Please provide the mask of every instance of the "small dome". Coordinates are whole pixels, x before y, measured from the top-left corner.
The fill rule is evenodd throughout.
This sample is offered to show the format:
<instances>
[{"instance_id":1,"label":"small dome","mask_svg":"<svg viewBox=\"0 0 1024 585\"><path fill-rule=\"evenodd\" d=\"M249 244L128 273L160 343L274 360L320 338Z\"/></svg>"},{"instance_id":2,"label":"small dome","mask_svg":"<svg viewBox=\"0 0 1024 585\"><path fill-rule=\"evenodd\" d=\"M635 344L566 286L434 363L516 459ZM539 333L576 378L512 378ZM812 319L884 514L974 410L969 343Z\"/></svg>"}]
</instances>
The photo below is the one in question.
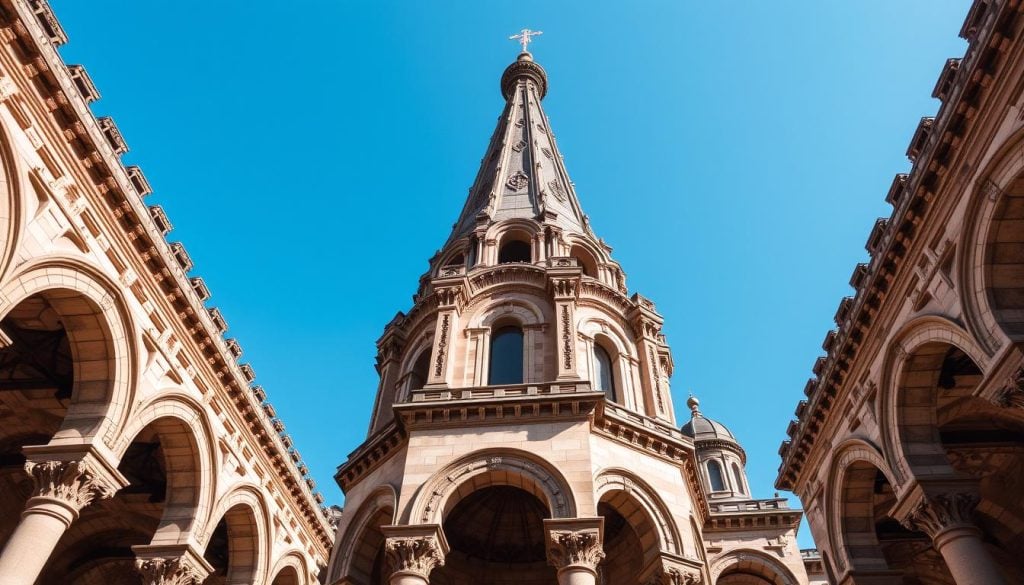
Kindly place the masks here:
<instances>
[{"instance_id":1,"label":"small dome","mask_svg":"<svg viewBox=\"0 0 1024 585\"><path fill-rule=\"evenodd\" d=\"M722 424L716 421L707 418L698 412L693 415L690 421L681 427L681 432L695 440L700 440L721 439L735 442L736 440L734 436L729 429Z\"/></svg>"}]
</instances>

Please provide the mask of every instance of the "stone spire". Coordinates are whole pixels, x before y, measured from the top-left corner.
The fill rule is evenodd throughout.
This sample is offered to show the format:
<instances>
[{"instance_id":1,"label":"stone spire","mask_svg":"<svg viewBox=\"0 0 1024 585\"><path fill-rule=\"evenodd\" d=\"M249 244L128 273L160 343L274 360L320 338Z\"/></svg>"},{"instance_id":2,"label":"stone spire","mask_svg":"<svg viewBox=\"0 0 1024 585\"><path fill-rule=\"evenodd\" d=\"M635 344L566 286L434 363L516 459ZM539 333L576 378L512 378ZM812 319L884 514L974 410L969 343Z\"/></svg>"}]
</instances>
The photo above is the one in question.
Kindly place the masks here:
<instances>
[{"instance_id":1,"label":"stone spire","mask_svg":"<svg viewBox=\"0 0 1024 585\"><path fill-rule=\"evenodd\" d=\"M504 70L501 80L501 90L506 102L461 214L453 229L449 242L468 235L475 227L513 218L534 219L544 224L558 227L568 232L592 235L557 147L547 118L540 104L548 89L547 74L528 52L521 52L516 60Z\"/></svg>"}]
</instances>

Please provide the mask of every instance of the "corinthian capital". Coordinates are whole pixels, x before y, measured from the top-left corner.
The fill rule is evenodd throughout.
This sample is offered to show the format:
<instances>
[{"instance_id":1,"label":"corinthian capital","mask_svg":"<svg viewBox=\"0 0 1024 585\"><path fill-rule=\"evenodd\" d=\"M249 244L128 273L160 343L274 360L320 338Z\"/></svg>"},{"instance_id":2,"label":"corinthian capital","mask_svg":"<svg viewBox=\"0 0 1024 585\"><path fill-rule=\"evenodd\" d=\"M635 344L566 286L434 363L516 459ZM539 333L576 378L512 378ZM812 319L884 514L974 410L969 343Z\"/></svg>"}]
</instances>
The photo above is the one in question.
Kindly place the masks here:
<instances>
[{"instance_id":1,"label":"corinthian capital","mask_svg":"<svg viewBox=\"0 0 1024 585\"><path fill-rule=\"evenodd\" d=\"M941 493L933 495L923 495L921 499L903 521L904 526L910 529L924 532L934 539L944 532L954 528L976 528L971 518L975 508L979 502L979 496L972 492L957 492L953 493Z\"/></svg>"},{"instance_id":2,"label":"corinthian capital","mask_svg":"<svg viewBox=\"0 0 1024 585\"><path fill-rule=\"evenodd\" d=\"M578 519L560 519L544 520L547 531L547 549L548 563L560 570L573 567L582 568L594 571L605 556L602 539L603 518L582 518Z\"/></svg>"},{"instance_id":3,"label":"corinthian capital","mask_svg":"<svg viewBox=\"0 0 1024 585\"><path fill-rule=\"evenodd\" d=\"M1002 388L998 390L991 400L997 406L1005 408L1024 408L1024 368L1021 368L1012 376Z\"/></svg>"},{"instance_id":4,"label":"corinthian capital","mask_svg":"<svg viewBox=\"0 0 1024 585\"><path fill-rule=\"evenodd\" d=\"M443 566L448 547L439 525L430 524L428 525L391 526L382 527L386 537L385 544L385 555L388 566L392 573L410 573L428 579L431 571L436 567Z\"/></svg>"},{"instance_id":5,"label":"corinthian capital","mask_svg":"<svg viewBox=\"0 0 1024 585\"><path fill-rule=\"evenodd\" d=\"M32 476L35 486L33 496L51 498L59 500L77 512L94 501L112 497L119 487L112 479L108 477L87 460L74 460L70 461L55 460L51 461L30 461L25 464L26 471Z\"/></svg>"},{"instance_id":6,"label":"corinthian capital","mask_svg":"<svg viewBox=\"0 0 1024 585\"><path fill-rule=\"evenodd\" d=\"M144 545L132 547L136 555L135 568L142 577L142 585L199 585L213 572L213 568L195 549L187 545Z\"/></svg>"},{"instance_id":7,"label":"corinthian capital","mask_svg":"<svg viewBox=\"0 0 1024 585\"><path fill-rule=\"evenodd\" d=\"M692 570L685 570L674 567L670 567L666 569L658 571L649 578L645 585L699 585L702 581L700 573Z\"/></svg>"}]
</instances>

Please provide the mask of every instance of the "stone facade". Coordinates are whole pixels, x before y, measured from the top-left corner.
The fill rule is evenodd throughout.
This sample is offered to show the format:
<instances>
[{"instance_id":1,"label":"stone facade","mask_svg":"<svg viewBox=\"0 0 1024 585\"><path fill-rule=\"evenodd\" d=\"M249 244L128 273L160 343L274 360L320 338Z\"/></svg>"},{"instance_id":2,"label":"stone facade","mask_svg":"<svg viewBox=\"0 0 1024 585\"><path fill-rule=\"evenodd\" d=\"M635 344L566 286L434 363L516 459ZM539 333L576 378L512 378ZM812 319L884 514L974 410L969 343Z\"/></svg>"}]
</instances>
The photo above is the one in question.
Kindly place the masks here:
<instances>
[{"instance_id":1,"label":"stone facade","mask_svg":"<svg viewBox=\"0 0 1024 585\"><path fill-rule=\"evenodd\" d=\"M347 496L327 574L328 584L456 585L482 581L498 584L799 584L810 583L795 537L802 511L789 509L783 499L751 499L742 449L723 425L705 418L692 399L688 425L679 428L670 390L673 361L654 303L638 294L628 295L624 274L607 244L593 233L581 208L541 105L549 82L543 69L525 52L503 73L501 88L506 104L460 216L443 248L431 260L408 313L398 313L378 340L379 389L367 439L339 469L335 478ZM708 474L719 459L733 487L726 489Z\"/></svg>"},{"instance_id":2,"label":"stone facade","mask_svg":"<svg viewBox=\"0 0 1024 585\"><path fill-rule=\"evenodd\" d=\"M119 156L128 148L112 119L93 117L88 104L100 97L82 66L65 66L56 50L67 38L44 0L0 0L0 548L0 583L165 584L220 583L313 584L327 559L333 533L310 480L254 377L252 367L239 361L239 344L221 337L227 326L219 310L205 306L209 293L199 277L188 278L192 263L182 245L164 240L171 227L162 209L142 203L150 188L139 168L122 166Z\"/></svg>"},{"instance_id":3,"label":"stone facade","mask_svg":"<svg viewBox=\"0 0 1024 585\"><path fill-rule=\"evenodd\" d=\"M1004 584L1024 582L1024 375L1024 125L1021 81L1024 77L1024 7L1017 1L975 0L960 33L969 43L965 56L947 61L933 92L942 103L936 116L922 119L907 151L913 170L895 177L886 200L894 206L891 216L877 221L866 245L872 260L855 268L851 281L856 295L842 300L823 346L827 354L819 360L780 451L783 460L776 486L795 491L805 505L824 569L833 582L843 584L921 583Z\"/></svg>"}]
</instances>

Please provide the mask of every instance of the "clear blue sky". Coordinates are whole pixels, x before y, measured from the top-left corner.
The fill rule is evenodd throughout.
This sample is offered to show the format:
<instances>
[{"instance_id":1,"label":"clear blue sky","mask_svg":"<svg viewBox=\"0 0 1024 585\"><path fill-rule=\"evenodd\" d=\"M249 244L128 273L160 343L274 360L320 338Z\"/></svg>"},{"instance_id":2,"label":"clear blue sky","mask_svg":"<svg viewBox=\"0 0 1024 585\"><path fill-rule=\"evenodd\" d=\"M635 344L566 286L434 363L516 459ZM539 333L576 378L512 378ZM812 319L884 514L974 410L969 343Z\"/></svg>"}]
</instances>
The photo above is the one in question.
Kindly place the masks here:
<instances>
[{"instance_id":1,"label":"clear blue sky","mask_svg":"<svg viewBox=\"0 0 1024 585\"><path fill-rule=\"evenodd\" d=\"M729 425L748 452L748 471L755 496L771 497L779 459L776 452L840 298L850 292L847 282L875 218L890 213L883 199L893 175L909 168L904 152L918 120L938 108L929 94L946 58L962 55L966 44L956 36L970 2L949 0L562 2L342 2L50 0L71 38L61 52L69 63L84 63L104 97L92 107L97 114L114 116L131 149L124 160L142 166L156 192L146 202L163 205L175 227L169 239L183 241L229 324L330 503L342 502L332 472L364 438L376 386L374 341L397 310L407 310L419 276L455 221L502 105L497 79L518 50L506 37L524 26L545 31L532 48L551 78L545 106L585 210L628 274L628 287L658 302L677 367L673 382L677 410L684 418L687 389L700 396L704 413Z\"/></svg>"}]
</instances>

